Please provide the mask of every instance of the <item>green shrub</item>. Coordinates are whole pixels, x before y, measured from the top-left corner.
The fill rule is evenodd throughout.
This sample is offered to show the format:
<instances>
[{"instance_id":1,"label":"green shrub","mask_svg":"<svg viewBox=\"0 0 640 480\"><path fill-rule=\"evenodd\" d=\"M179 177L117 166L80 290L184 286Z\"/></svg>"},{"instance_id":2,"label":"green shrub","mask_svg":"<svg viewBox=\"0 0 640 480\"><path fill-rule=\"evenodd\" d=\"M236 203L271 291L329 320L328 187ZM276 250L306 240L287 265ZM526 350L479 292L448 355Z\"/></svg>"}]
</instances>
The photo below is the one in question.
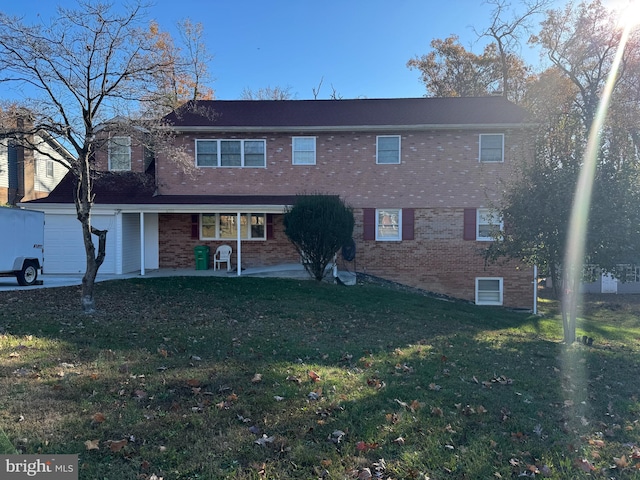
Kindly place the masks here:
<instances>
[{"instance_id":1,"label":"green shrub","mask_svg":"<svg viewBox=\"0 0 640 480\"><path fill-rule=\"evenodd\" d=\"M341 247L349 242L353 234L354 222L353 211L338 196L319 194L298 196L294 205L287 210L284 217L285 233L303 259L305 267L312 277L319 281L323 279L327 272L327 266Z\"/></svg>"}]
</instances>

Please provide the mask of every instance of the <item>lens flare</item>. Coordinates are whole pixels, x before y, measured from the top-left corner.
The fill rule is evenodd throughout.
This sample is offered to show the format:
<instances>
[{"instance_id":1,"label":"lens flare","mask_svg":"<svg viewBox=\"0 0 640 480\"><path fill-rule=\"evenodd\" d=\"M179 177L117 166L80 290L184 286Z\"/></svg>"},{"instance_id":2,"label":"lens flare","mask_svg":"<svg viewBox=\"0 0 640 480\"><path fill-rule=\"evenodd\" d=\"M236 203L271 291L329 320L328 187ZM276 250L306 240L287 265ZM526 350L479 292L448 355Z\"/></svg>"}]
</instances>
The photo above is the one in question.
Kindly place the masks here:
<instances>
[{"instance_id":1,"label":"lens flare","mask_svg":"<svg viewBox=\"0 0 640 480\"><path fill-rule=\"evenodd\" d=\"M563 320L568 322L569 329L565 323L565 339L567 343L573 342L576 338L567 338L567 333L574 335L577 312L580 284L582 279L583 265L588 218L602 130L622 59L627 42L635 24L627 22L622 32L620 41L592 124L590 128L586 151L583 160L583 164L576 187L569 225L569 231L564 262L564 292L562 301L563 315ZM580 367L579 354L575 349L566 348L564 362L572 384L583 384L586 373L584 367ZM575 392L574 388L567 388L566 392ZM581 403L586 402L586 398L580 398Z\"/></svg>"}]
</instances>

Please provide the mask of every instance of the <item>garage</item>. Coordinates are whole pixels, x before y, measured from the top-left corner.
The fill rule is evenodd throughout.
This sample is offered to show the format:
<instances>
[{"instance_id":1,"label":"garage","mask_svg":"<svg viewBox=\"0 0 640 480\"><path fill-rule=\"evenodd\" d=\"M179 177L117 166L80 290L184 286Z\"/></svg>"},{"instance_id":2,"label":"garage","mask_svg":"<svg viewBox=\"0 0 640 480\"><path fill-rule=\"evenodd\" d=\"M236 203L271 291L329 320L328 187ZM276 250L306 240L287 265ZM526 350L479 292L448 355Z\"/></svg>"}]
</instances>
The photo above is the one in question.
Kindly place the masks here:
<instances>
[{"instance_id":1,"label":"garage","mask_svg":"<svg viewBox=\"0 0 640 480\"><path fill-rule=\"evenodd\" d=\"M86 269L86 261L81 226L75 214L55 214L47 212L45 217L44 252L44 265L43 272L47 274L71 274L84 273ZM116 219L114 214L108 215L92 215L92 223L96 228L108 230L106 248L106 254L104 262L99 269L100 273L107 273L112 274L116 273ZM97 237L94 236L94 242L97 251Z\"/></svg>"}]
</instances>

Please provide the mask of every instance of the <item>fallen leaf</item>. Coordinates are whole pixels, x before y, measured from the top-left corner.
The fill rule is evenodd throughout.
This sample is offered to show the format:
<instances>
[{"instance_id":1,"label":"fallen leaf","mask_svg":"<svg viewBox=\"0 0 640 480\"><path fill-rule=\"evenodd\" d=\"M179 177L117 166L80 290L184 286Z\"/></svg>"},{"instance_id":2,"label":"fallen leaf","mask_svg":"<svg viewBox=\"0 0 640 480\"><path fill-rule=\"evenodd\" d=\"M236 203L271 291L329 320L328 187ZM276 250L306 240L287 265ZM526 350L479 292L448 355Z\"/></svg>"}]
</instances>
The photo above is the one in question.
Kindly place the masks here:
<instances>
[{"instance_id":1,"label":"fallen leaf","mask_svg":"<svg viewBox=\"0 0 640 480\"><path fill-rule=\"evenodd\" d=\"M269 437L265 434L263 434L261 438L257 439L254 443L258 444L259 445L264 446L268 443L273 443L275 437L271 436L272 437Z\"/></svg>"},{"instance_id":2,"label":"fallen leaf","mask_svg":"<svg viewBox=\"0 0 640 480\"><path fill-rule=\"evenodd\" d=\"M165 358L167 358L169 355L168 351L166 349L158 348L157 351L159 355Z\"/></svg>"},{"instance_id":3,"label":"fallen leaf","mask_svg":"<svg viewBox=\"0 0 640 480\"><path fill-rule=\"evenodd\" d=\"M429 389L433 391L439 391L441 388L441 386L434 383L430 383L429 385Z\"/></svg>"},{"instance_id":4,"label":"fallen leaf","mask_svg":"<svg viewBox=\"0 0 640 480\"><path fill-rule=\"evenodd\" d=\"M98 450L99 448L99 440L97 439L95 440L88 440L84 442L85 445L87 450Z\"/></svg>"},{"instance_id":5,"label":"fallen leaf","mask_svg":"<svg viewBox=\"0 0 640 480\"><path fill-rule=\"evenodd\" d=\"M103 423L106 419L106 418L102 413L98 412L92 416L92 422L95 423Z\"/></svg>"},{"instance_id":6,"label":"fallen leaf","mask_svg":"<svg viewBox=\"0 0 640 480\"><path fill-rule=\"evenodd\" d=\"M361 452L365 452L369 450L377 449L380 445L377 443L369 443L362 441L360 441L356 443L356 449Z\"/></svg>"},{"instance_id":7,"label":"fallen leaf","mask_svg":"<svg viewBox=\"0 0 640 480\"><path fill-rule=\"evenodd\" d=\"M111 441L113 440L108 441L109 447L111 451L115 453L118 452L128 444L128 440L127 439L123 439L119 441Z\"/></svg>"},{"instance_id":8,"label":"fallen leaf","mask_svg":"<svg viewBox=\"0 0 640 480\"><path fill-rule=\"evenodd\" d=\"M253 377L251 381L253 383L260 383L262 380L262 374L258 373L256 373Z\"/></svg>"},{"instance_id":9,"label":"fallen leaf","mask_svg":"<svg viewBox=\"0 0 640 480\"><path fill-rule=\"evenodd\" d=\"M623 456L619 458L615 457L613 458L615 465L619 468L626 468L629 464L629 463L625 455L623 455Z\"/></svg>"},{"instance_id":10,"label":"fallen leaf","mask_svg":"<svg viewBox=\"0 0 640 480\"><path fill-rule=\"evenodd\" d=\"M431 411L432 416L441 417L444 415L443 411L441 408L437 407L433 407L432 406Z\"/></svg>"},{"instance_id":11,"label":"fallen leaf","mask_svg":"<svg viewBox=\"0 0 640 480\"><path fill-rule=\"evenodd\" d=\"M576 460L576 467L585 472L590 472L595 470L595 467L586 459L579 459L581 460Z\"/></svg>"},{"instance_id":12,"label":"fallen leaf","mask_svg":"<svg viewBox=\"0 0 640 480\"><path fill-rule=\"evenodd\" d=\"M134 391L134 398L137 400L142 400L146 398L147 398L147 394L145 391L138 389Z\"/></svg>"},{"instance_id":13,"label":"fallen leaf","mask_svg":"<svg viewBox=\"0 0 640 480\"><path fill-rule=\"evenodd\" d=\"M191 378L193 379L188 379L186 382L188 386L193 387L199 387L201 386L201 382L197 379Z\"/></svg>"},{"instance_id":14,"label":"fallen leaf","mask_svg":"<svg viewBox=\"0 0 640 480\"><path fill-rule=\"evenodd\" d=\"M297 383L301 383L301 379L296 376L291 376L291 375L286 377L286 380L289 381Z\"/></svg>"},{"instance_id":15,"label":"fallen leaf","mask_svg":"<svg viewBox=\"0 0 640 480\"><path fill-rule=\"evenodd\" d=\"M403 437L399 437L392 441L395 443L402 446L403 445L405 444L405 439Z\"/></svg>"},{"instance_id":16,"label":"fallen leaf","mask_svg":"<svg viewBox=\"0 0 640 480\"><path fill-rule=\"evenodd\" d=\"M311 370L308 373L308 375L313 382L319 382L320 380L320 376L315 372Z\"/></svg>"},{"instance_id":17,"label":"fallen leaf","mask_svg":"<svg viewBox=\"0 0 640 480\"><path fill-rule=\"evenodd\" d=\"M372 478L372 474L370 469L369 468L365 468L359 472L357 479L360 480L368 480Z\"/></svg>"},{"instance_id":18,"label":"fallen leaf","mask_svg":"<svg viewBox=\"0 0 640 480\"><path fill-rule=\"evenodd\" d=\"M281 396L276 395L275 394L274 399L279 402L284 400L286 398Z\"/></svg>"}]
</instances>

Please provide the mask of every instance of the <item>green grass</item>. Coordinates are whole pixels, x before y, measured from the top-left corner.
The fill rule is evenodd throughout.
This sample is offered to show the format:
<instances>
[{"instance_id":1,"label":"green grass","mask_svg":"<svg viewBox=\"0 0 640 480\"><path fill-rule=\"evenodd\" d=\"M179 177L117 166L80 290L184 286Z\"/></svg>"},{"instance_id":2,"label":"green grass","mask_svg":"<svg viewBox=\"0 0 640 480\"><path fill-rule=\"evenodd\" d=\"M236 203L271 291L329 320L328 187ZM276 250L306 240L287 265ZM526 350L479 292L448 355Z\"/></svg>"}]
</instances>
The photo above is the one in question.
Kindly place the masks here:
<instances>
[{"instance_id":1,"label":"green grass","mask_svg":"<svg viewBox=\"0 0 640 480\"><path fill-rule=\"evenodd\" d=\"M145 479L154 475L168 479L255 479L366 478L368 468L374 478L488 479L516 477L524 473L546 478L636 478L640 465L640 407L637 374L640 333L640 302L634 295L588 298L579 322L579 334L594 337L594 347L561 344L562 332L555 302L541 301L542 316L440 300L397 289L368 284L348 287L278 279L163 278L100 283L97 287L98 313L88 316L80 312L78 287L0 293L0 372L0 428L9 440L0 447L26 453L79 453L80 479Z\"/></svg>"}]
</instances>

